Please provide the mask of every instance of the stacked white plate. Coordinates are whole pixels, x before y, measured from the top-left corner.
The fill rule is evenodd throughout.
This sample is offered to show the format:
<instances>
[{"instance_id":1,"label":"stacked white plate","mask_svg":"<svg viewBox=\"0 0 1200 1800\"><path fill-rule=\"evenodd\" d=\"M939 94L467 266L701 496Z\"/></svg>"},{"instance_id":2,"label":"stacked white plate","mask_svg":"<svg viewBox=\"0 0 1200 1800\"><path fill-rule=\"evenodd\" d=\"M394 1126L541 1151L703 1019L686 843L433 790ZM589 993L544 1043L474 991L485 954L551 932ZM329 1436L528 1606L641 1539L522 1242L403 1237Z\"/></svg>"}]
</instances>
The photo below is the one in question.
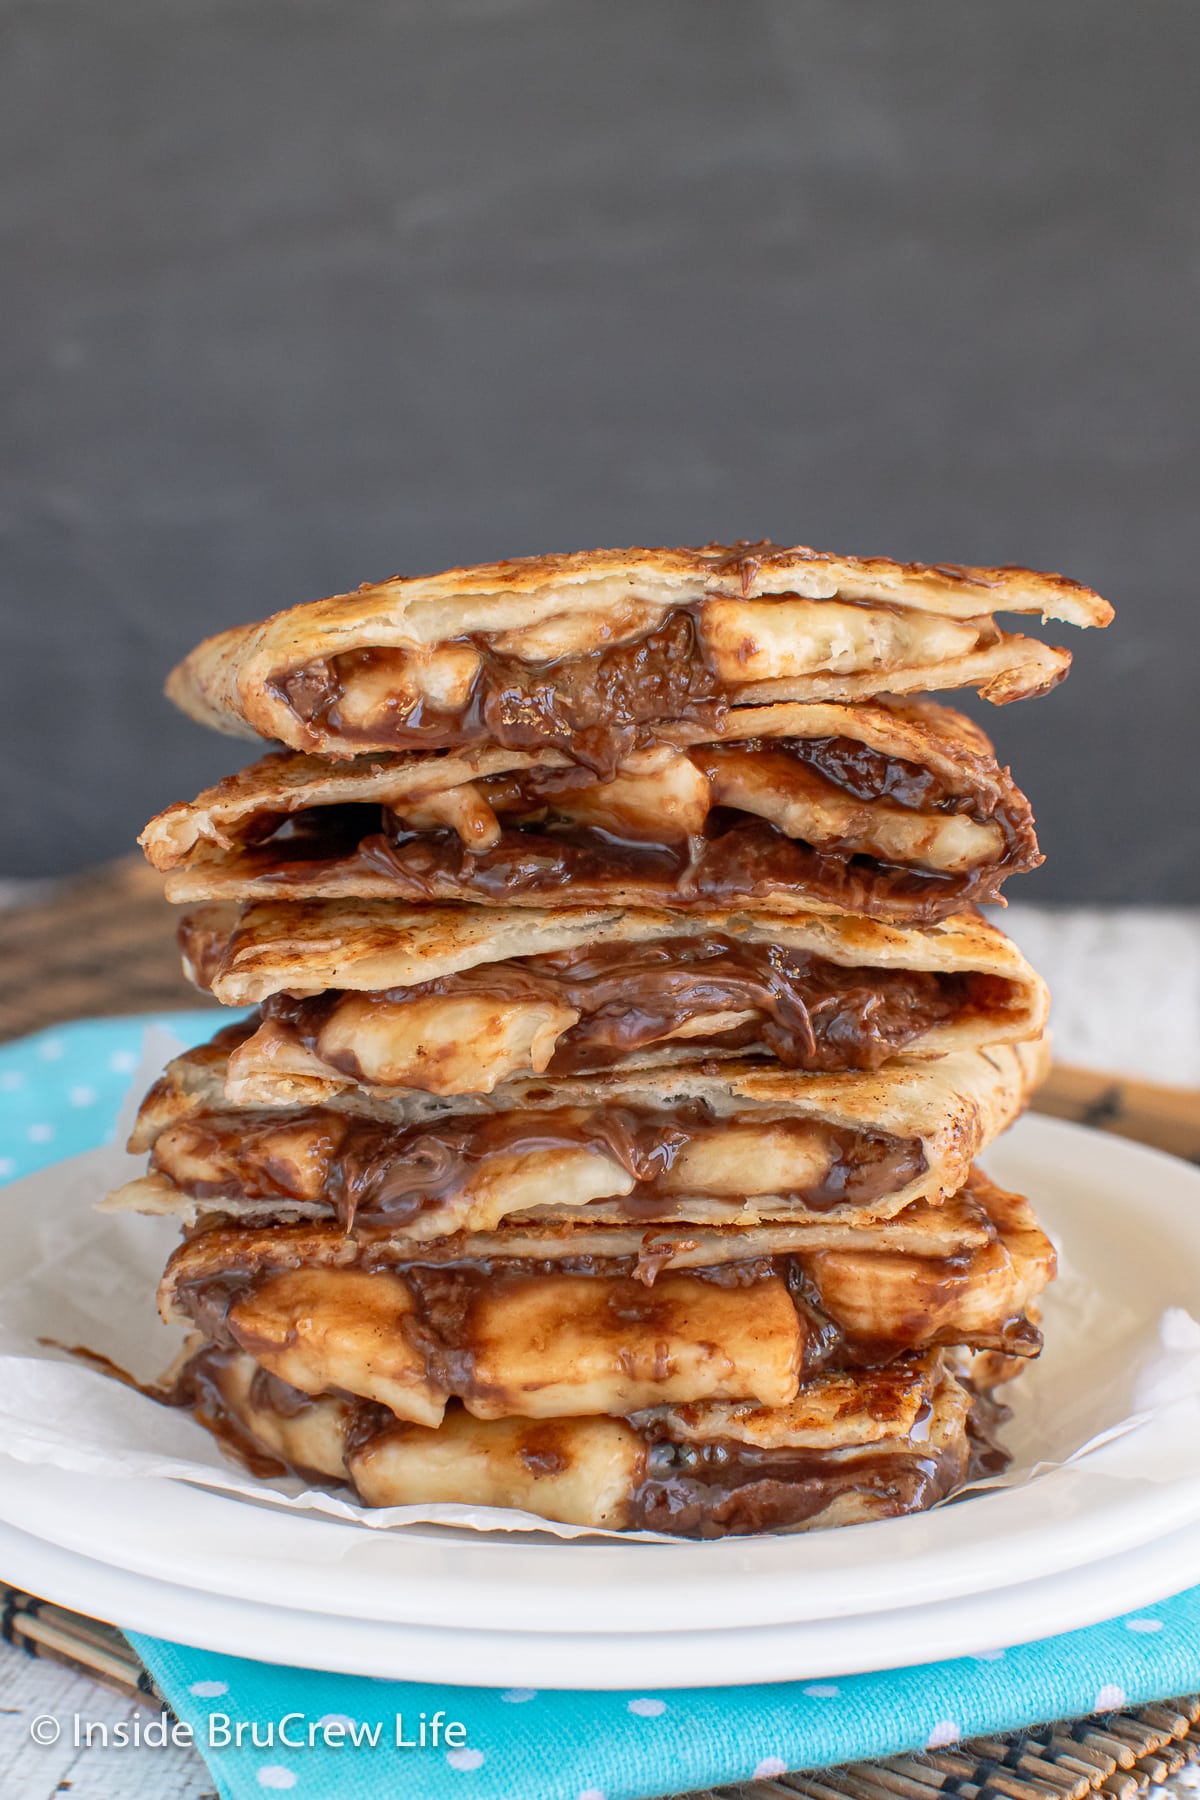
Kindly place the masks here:
<instances>
[{"instance_id":1,"label":"stacked white plate","mask_svg":"<svg viewBox=\"0 0 1200 1800\"><path fill-rule=\"evenodd\" d=\"M100 1478L0 1458L0 1575L48 1598L126 1626L201 1647L302 1666L444 1683L544 1687L706 1686L805 1678L973 1655L1096 1622L1200 1583L1200 1443L1181 1456L1170 1410L1141 1426L1136 1441L1154 1481L1102 1475L1091 1457L925 1515L827 1533L667 1545L474 1534L425 1525L387 1532L263 1505L181 1482ZM1051 1120L1027 1117L983 1159L997 1181L1030 1195L1044 1223L1086 1282L1117 1304L1127 1325L1157 1320L1166 1307L1200 1308L1200 1170L1147 1149ZM1054 1299L1047 1307L1048 1358L1055 1353ZM8 1228L0 1195L0 1263Z\"/></svg>"}]
</instances>

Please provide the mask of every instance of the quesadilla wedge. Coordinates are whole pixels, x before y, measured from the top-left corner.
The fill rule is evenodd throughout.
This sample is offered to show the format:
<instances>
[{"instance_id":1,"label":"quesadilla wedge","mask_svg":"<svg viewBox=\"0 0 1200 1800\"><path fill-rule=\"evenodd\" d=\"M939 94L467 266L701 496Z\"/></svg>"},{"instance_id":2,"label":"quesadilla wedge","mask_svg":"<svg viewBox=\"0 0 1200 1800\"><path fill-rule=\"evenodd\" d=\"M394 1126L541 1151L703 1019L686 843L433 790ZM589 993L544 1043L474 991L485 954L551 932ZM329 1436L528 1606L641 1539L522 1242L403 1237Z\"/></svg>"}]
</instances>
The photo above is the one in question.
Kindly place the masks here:
<instances>
[{"instance_id":1,"label":"quesadilla wedge","mask_svg":"<svg viewBox=\"0 0 1200 1800\"><path fill-rule=\"evenodd\" d=\"M549 1519L606 1529L645 1529L702 1539L761 1531L836 1526L924 1510L986 1467L992 1473L1005 1459L987 1440L1002 1410L961 1381L951 1357L938 1352L906 1358L884 1369L816 1375L783 1406L721 1402L665 1406L620 1418L594 1416L481 1419L453 1404L435 1428L398 1420L385 1406L335 1395L309 1396L280 1381L243 1352L206 1345L194 1355L178 1383L177 1395L233 1454L262 1476L293 1474L349 1485L368 1507L453 1503L519 1508Z\"/></svg>"},{"instance_id":2,"label":"quesadilla wedge","mask_svg":"<svg viewBox=\"0 0 1200 1800\"><path fill-rule=\"evenodd\" d=\"M895 1056L924 1057L1038 1036L1047 1018L1046 988L1008 938L977 916L955 918L923 932L812 914L777 921L758 915L571 908L547 910L414 907L368 902L254 903L198 908L179 927L185 967L194 982L229 1005L259 1004L257 1027L230 1054L226 1095L243 1106L314 1103L357 1085L382 1095L408 1087L439 1095L489 1093L501 1082L523 1074L574 1075L716 1056L762 1055L807 1072L876 1068Z\"/></svg>"},{"instance_id":3,"label":"quesadilla wedge","mask_svg":"<svg viewBox=\"0 0 1200 1800\"><path fill-rule=\"evenodd\" d=\"M779 704L735 709L716 727L676 726L652 748L633 752L603 778L552 748L524 751L487 747L448 753L382 753L336 764L312 755L275 753L151 821L140 840L151 862L166 873L169 899L378 897L421 902L467 901L492 906L557 907L568 883L574 903L863 914L916 925L940 919L970 903L997 898L1007 877L1041 862L1028 802L1001 768L984 733L963 716L931 702L865 705Z\"/></svg>"},{"instance_id":4,"label":"quesadilla wedge","mask_svg":"<svg viewBox=\"0 0 1200 1800\"><path fill-rule=\"evenodd\" d=\"M998 1046L865 1074L803 1075L739 1061L573 1078L513 1080L488 1095L446 1099L414 1092L384 1099L351 1088L322 1106L250 1110L232 1106L225 1095L226 1040L176 1060L143 1103L129 1149L151 1151L150 1169L215 1213L248 1202L336 1217L345 1230L381 1222L420 1241L464 1230L491 1230L512 1214L551 1219L585 1214L597 1222L752 1224L813 1214L864 1221L891 1217L918 1199L943 1199L963 1185L974 1156L1020 1113L1048 1058L1044 1042Z\"/></svg>"},{"instance_id":5,"label":"quesadilla wedge","mask_svg":"<svg viewBox=\"0 0 1200 1800\"><path fill-rule=\"evenodd\" d=\"M205 641L172 673L166 690L175 703L205 724L327 755L489 743L512 749L557 747L593 767L609 770L659 724L686 719L718 721L730 706L778 700L858 700L876 695L972 686L996 704L1043 692L1066 675L1069 653L998 629L996 612L1032 613L1082 626L1106 626L1112 611L1095 593L1060 576L1022 570L902 564L764 544L672 550L619 550L531 558L388 582L296 607Z\"/></svg>"},{"instance_id":6,"label":"quesadilla wedge","mask_svg":"<svg viewBox=\"0 0 1200 1800\"><path fill-rule=\"evenodd\" d=\"M275 1376L313 1395L332 1387L386 1404L400 1417L434 1425L455 1396L478 1417L627 1411L669 1400L752 1397L781 1404L814 1369L884 1363L915 1350L955 1344L1023 1359L1037 1354L1042 1340L1031 1315L1055 1268L1054 1252L1024 1199L997 1188L975 1169L959 1197L968 1240L947 1243L933 1209L910 1208L918 1217L869 1229L832 1223L697 1231L674 1243L634 1229L519 1227L418 1246L380 1226L347 1236L333 1222L252 1224L214 1221L186 1238L169 1260L159 1291L162 1317L195 1325L211 1342L248 1351Z\"/></svg>"}]
</instances>

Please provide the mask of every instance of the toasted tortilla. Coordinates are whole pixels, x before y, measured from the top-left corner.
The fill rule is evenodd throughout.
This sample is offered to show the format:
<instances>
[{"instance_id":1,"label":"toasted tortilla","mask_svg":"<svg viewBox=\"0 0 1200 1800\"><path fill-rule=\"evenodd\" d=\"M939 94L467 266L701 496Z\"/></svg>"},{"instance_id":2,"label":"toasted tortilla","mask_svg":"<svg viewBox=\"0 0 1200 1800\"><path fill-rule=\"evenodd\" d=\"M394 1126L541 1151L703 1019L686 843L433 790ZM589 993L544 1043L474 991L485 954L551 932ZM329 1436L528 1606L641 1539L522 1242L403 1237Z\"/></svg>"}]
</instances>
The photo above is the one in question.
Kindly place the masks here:
<instances>
[{"instance_id":1,"label":"toasted tortilla","mask_svg":"<svg viewBox=\"0 0 1200 1800\"><path fill-rule=\"evenodd\" d=\"M610 780L579 770L559 750L513 751L489 747L452 753L379 754L341 763L310 755L275 753L151 821L140 839L150 861L165 872L170 899L371 897L537 907L557 905L566 882L578 903L709 907L729 903L771 912L851 912L921 924L998 894L1006 878L1041 861L1028 802L997 763L985 735L961 715L927 701L854 706L781 704L737 709L718 727L671 726L670 741L627 757Z\"/></svg>"},{"instance_id":2,"label":"toasted tortilla","mask_svg":"<svg viewBox=\"0 0 1200 1800\"><path fill-rule=\"evenodd\" d=\"M627 710L638 727L686 715L696 697L709 705L777 700L857 700L878 694L974 686L996 704L1045 691L1064 676L1069 653L994 629L995 612L1031 613L1084 626L1105 626L1112 611L1096 594L1066 578L1024 570L905 564L761 544L696 549L607 551L524 559L367 586L356 592L302 605L205 641L173 672L166 691L190 715L219 729L335 756L396 748L399 736L431 744L485 741L495 726L479 696L485 658L493 694L532 668L552 691L579 661L646 639L682 614L689 635L666 646L652 677L653 691L634 695ZM594 723L612 697L608 681L603 696L588 695L575 722ZM344 658L334 685L342 712L329 716L327 671L336 658ZM562 717L548 735L564 737Z\"/></svg>"},{"instance_id":3,"label":"toasted tortilla","mask_svg":"<svg viewBox=\"0 0 1200 1800\"><path fill-rule=\"evenodd\" d=\"M763 1450L843 1450L910 1439L920 1432L922 1416L942 1385L951 1360L935 1350L909 1355L881 1368L840 1372L824 1371L806 1379L791 1402L771 1409L748 1402L713 1402L697 1405L671 1405L636 1418L638 1426L652 1422L675 1443L736 1443Z\"/></svg>"}]
</instances>

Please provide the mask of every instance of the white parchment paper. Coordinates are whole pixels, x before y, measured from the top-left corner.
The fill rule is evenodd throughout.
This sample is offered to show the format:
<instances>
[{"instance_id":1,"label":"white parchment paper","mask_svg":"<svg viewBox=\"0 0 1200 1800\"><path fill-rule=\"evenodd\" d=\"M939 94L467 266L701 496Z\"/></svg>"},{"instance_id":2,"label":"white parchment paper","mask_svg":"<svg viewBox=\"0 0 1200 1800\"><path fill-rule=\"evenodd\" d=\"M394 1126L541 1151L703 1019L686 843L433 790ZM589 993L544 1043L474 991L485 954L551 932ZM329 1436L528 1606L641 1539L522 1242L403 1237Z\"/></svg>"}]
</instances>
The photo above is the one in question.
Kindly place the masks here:
<instances>
[{"instance_id":1,"label":"white parchment paper","mask_svg":"<svg viewBox=\"0 0 1200 1800\"><path fill-rule=\"evenodd\" d=\"M55 1349L46 1339L99 1352L142 1381L155 1381L173 1360L184 1334L159 1322L153 1302L158 1279L179 1234L174 1220L95 1213L95 1202L145 1166L115 1145L87 1153L13 1183L0 1194L0 1447L18 1461L110 1476L185 1480L245 1497L387 1529L421 1522L489 1531L533 1531L565 1538L604 1535L514 1510L441 1504L368 1510L337 1493L308 1489L298 1480L258 1481L225 1456L213 1438L185 1412L163 1406ZM1006 1474L981 1486L1008 1486L1048 1477L1069 1463L1104 1476L1151 1483L1200 1479L1200 1323L1181 1309L1140 1308L1113 1292L1099 1292L1072 1268L1068 1246L1060 1246L1060 1277L1046 1302L1046 1352L1006 1393L1015 1413L1003 1436L1015 1459ZM117 1138L121 1143L137 1101L178 1046L163 1031L149 1027ZM656 1534L618 1534L669 1542Z\"/></svg>"}]
</instances>

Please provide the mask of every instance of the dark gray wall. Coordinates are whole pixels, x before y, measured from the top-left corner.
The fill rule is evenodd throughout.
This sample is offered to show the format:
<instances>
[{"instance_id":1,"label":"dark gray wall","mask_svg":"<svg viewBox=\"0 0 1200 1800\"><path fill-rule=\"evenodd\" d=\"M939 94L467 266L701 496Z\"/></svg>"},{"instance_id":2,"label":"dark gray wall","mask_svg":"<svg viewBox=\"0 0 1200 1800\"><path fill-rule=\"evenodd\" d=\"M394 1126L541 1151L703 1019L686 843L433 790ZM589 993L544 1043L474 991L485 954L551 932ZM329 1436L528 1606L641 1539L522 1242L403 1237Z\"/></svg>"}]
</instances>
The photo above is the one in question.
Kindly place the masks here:
<instances>
[{"instance_id":1,"label":"dark gray wall","mask_svg":"<svg viewBox=\"0 0 1200 1800\"><path fill-rule=\"evenodd\" d=\"M758 536L903 557L1023 562L1069 571L1113 597L1121 620L1105 637L1071 634L1078 666L1065 690L986 718L1035 802L1051 864L1019 889L1036 899L1200 900L1197 744L1198 118L1200 11L1192 1L977 0L328 0L0 0L0 376L4 398L0 469L2 874L65 871L125 848L150 812L246 759L245 750L174 717L157 692L168 664L209 630L388 573L552 548Z\"/></svg>"}]
</instances>

